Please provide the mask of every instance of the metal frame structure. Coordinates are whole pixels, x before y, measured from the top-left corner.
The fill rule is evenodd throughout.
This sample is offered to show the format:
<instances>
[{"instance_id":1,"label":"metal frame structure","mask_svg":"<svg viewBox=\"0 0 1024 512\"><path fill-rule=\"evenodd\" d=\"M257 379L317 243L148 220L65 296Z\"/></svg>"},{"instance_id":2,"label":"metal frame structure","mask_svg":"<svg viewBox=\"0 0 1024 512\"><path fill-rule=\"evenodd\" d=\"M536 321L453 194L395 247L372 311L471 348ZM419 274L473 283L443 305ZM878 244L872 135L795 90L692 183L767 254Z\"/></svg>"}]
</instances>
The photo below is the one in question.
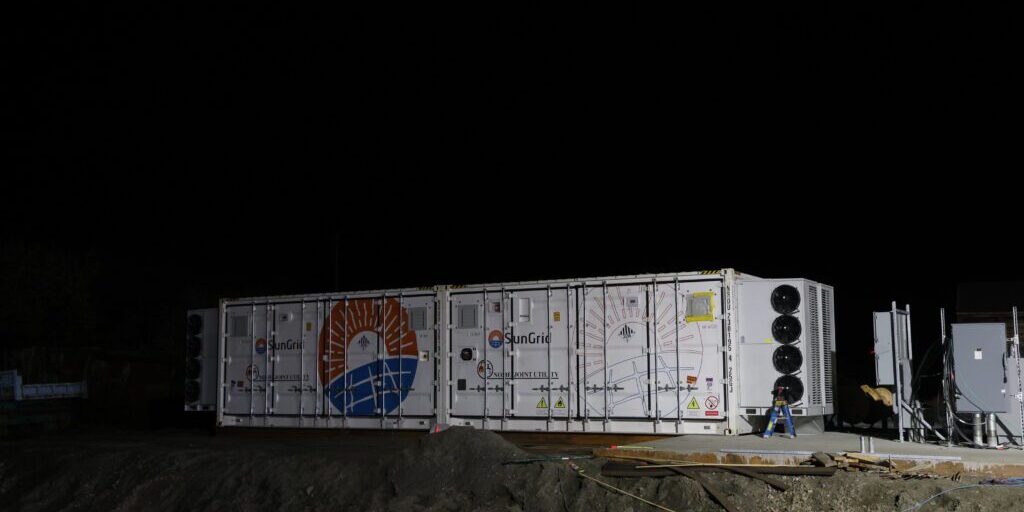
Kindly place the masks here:
<instances>
[{"instance_id":1,"label":"metal frame structure","mask_svg":"<svg viewBox=\"0 0 1024 512\"><path fill-rule=\"evenodd\" d=\"M1013 336L1011 339L1011 355L1015 362L1018 388L1015 397L1019 404L1019 420L1020 432L1024 437L1024 382L1022 382L1022 369L1020 357L1020 340L1017 313L1017 306L1012 307ZM1024 439L1023 437L1018 447L1024 450Z\"/></svg>"},{"instance_id":2,"label":"metal frame structure","mask_svg":"<svg viewBox=\"0 0 1024 512\"><path fill-rule=\"evenodd\" d=\"M910 305L906 304L902 310L898 308L896 301L892 301L890 313L890 340L892 344L892 362L895 387L893 410L897 418L898 441L903 443L908 437L910 441L924 442L926 429L943 441L948 439L926 420L919 402L911 399L912 386L904 379L909 378L913 382L913 364L911 314ZM905 332L905 337L901 334Z\"/></svg>"}]
</instances>

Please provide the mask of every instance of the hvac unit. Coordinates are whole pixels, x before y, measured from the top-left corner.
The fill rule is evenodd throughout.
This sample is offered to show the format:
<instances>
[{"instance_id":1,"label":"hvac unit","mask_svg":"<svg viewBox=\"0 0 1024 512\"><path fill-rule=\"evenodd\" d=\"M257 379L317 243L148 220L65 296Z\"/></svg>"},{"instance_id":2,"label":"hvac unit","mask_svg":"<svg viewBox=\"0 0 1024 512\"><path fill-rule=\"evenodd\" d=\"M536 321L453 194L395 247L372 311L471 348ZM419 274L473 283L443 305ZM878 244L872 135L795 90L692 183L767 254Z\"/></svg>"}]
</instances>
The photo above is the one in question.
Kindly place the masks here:
<instances>
[{"instance_id":1,"label":"hvac unit","mask_svg":"<svg viewBox=\"0 0 1024 512\"><path fill-rule=\"evenodd\" d=\"M188 310L186 317L186 328L184 374L184 410L189 411L214 410L216 402L216 393L218 345L217 329L218 325L216 308Z\"/></svg>"},{"instance_id":2,"label":"hvac unit","mask_svg":"<svg viewBox=\"0 0 1024 512\"><path fill-rule=\"evenodd\" d=\"M833 413L834 341L832 287L802 279L780 280L748 279L738 284L740 346L739 350L740 368L739 380L741 413L747 416L763 415L772 404L775 390L780 389L793 410L794 415L817 416Z\"/></svg>"}]
</instances>

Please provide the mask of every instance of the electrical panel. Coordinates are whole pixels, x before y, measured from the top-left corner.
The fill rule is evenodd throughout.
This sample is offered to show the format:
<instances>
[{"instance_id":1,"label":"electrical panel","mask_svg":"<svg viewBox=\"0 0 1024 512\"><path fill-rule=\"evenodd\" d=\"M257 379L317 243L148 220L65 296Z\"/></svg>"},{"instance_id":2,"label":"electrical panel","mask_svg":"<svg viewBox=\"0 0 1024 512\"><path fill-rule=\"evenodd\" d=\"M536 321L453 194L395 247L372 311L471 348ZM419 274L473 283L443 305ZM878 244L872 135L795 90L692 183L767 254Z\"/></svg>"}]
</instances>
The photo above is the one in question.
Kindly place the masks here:
<instances>
[{"instance_id":1,"label":"electrical panel","mask_svg":"<svg viewBox=\"0 0 1024 512\"><path fill-rule=\"evenodd\" d=\"M1007 380L1004 366L1007 340L1005 323L970 323L968 324L952 324L954 382L957 390L956 409L958 413L983 413L1006 412L1006 404Z\"/></svg>"}]
</instances>

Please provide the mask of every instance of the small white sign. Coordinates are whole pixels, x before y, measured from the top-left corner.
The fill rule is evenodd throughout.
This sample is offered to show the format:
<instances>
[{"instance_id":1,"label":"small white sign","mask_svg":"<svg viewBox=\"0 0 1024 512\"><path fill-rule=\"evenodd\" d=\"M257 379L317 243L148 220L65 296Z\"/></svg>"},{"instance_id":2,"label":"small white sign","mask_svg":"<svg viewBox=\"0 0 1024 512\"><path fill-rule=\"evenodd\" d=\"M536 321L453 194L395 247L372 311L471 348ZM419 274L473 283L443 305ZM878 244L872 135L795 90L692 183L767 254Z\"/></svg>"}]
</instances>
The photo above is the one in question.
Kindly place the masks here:
<instances>
[{"instance_id":1,"label":"small white sign","mask_svg":"<svg viewBox=\"0 0 1024 512\"><path fill-rule=\"evenodd\" d=\"M982 350L977 348L974 352L974 359L977 360L981 360L983 359L982 354Z\"/></svg>"}]
</instances>

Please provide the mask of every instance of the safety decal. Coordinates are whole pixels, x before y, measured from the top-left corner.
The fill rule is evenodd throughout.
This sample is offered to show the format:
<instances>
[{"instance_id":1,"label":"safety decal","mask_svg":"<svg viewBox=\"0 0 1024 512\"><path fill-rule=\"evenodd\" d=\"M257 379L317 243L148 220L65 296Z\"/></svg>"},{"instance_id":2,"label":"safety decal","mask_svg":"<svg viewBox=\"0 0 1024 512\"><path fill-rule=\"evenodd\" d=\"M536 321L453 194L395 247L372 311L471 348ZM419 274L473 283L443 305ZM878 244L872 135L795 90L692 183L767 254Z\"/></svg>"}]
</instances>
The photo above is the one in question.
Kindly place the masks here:
<instances>
[{"instance_id":1,"label":"safety decal","mask_svg":"<svg viewBox=\"0 0 1024 512\"><path fill-rule=\"evenodd\" d=\"M712 395L706 398L705 403L706 408L712 410L717 409L719 402L719 397Z\"/></svg>"},{"instance_id":2,"label":"safety decal","mask_svg":"<svg viewBox=\"0 0 1024 512\"><path fill-rule=\"evenodd\" d=\"M480 361L477 366L477 374L481 379L492 378L494 374L494 370L493 363L485 359Z\"/></svg>"},{"instance_id":3,"label":"safety decal","mask_svg":"<svg viewBox=\"0 0 1024 512\"><path fill-rule=\"evenodd\" d=\"M554 406L555 408L562 409L566 408L566 405L564 399L560 396L556 402Z\"/></svg>"},{"instance_id":4,"label":"safety decal","mask_svg":"<svg viewBox=\"0 0 1024 512\"><path fill-rule=\"evenodd\" d=\"M697 383L697 376L693 375L687 375L686 380L688 384L692 385Z\"/></svg>"},{"instance_id":5,"label":"safety decal","mask_svg":"<svg viewBox=\"0 0 1024 512\"><path fill-rule=\"evenodd\" d=\"M688 403L687 408L689 410L698 410L701 408L700 407L696 399L697 398L691 398L690 402Z\"/></svg>"},{"instance_id":6,"label":"safety decal","mask_svg":"<svg viewBox=\"0 0 1024 512\"><path fill-rule=\"evenodd\" d=\"M542 397L535 407L538 409L547 409L548 405L545 399Z\"/></svg>"},{"instance_id":7,"label":"safety decal","mask_svg":"<svg viewBox=\"0 0 1024 512\"><path fill-rule=\"evenodd\" d=\"M558 322L560 321L560 313L559 311L555 311L554 313L553 311L553 321Z\"/></svg>"}]
</instances>

